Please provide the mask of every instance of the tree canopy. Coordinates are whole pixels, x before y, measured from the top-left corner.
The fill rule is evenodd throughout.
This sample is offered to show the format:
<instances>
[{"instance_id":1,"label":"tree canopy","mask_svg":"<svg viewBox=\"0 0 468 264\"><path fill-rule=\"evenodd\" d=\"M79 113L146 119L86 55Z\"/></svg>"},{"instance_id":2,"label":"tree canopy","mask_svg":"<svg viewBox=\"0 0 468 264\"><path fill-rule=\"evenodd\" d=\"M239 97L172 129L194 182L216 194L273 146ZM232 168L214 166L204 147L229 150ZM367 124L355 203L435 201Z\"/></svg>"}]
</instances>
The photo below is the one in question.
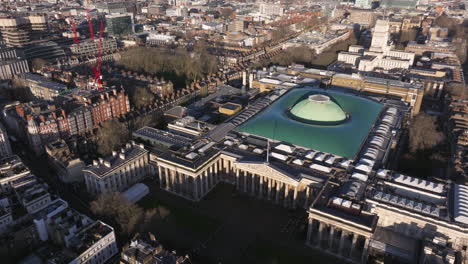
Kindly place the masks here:
<instances>
[{"instance_id":1,"label":"tree canopy","mask_svg":"<svg viewBox=\"0 0 468 264\"><path fill-rule=\"evenodd\" d=\"M32 60L32 67L34 71L40 70L45 66L49 65L49 62L47 60L40 58L36 58Z\"/></svg>"},{"instance_id":2,"label":"tree canopy","mask_svg":"<svg viewBox=\"0 0 468 264\"><path fill-rule=\"evenodd\" d=\"M451 96L454 97L466 97L468 93L464 84L460 83L453 82L449 83L448 83L445 88L447 93Z\"/></svg>"},{"instance_id":3,"label":"tree canopy","mask_svg":"<svg viewBox=\"0 0 468 264\"><path fill-rule=\"evenodd\" d=\"M149 92L147 87L134 87L136 88L132 97L132 102L135 107L138 108L148 105L154 100L154 96L150 91Z\"/></svg>"},{"instance_id":4,"label":"tree canopy","mask_svg":"<svg viewBox=\"0 0 468 264\"><path fill-rule=\"evenodd\" d=\"M255 64L253 68L258 68L273 65L287 66L293 63L297 63L305 65L307 67L315 67L319 66L326 67L337 59L339 51L347 50L349 46L358 43L356 38L353 34L349 39L339 42L334 45L320 54L316 54L315 50L305 45L295 47L291 47L287 49L281 53L270 59L261 61Z\"/></svg>"},{"instance_id":5,"label":"tree canopy","mask_svg":"<svg viewBox=\"0 0 468 264\"><path fill-rule=\"evenodd\" d=\"M103 122L102 127L98 130L97 137L97 150L100 155L105 156L109 155L112 151L118 148L128 141L130 137L129 131L125 125L114 119Z\"/></svg>"},{"instance_id":6,"label":"tree canopy","mask_svg":"<svg viewBox=\"0 0 468 264\"><path fill-rule=\"evenodd\" d=\"M459 58L463 65L466 61L468 56L467 53L468 28L468 20L461 20L457 18L450 17L444 14L436 18L434 22L435 25L441 27L448 28L450 36L456 39L452 42L456 49L455 53Z\"/></svg>"},{"instance_id":7,"label":"tree canopy","mask_svg":"<svg viewBox=\"0 0 468 264\"><path fill-rule=\"evenodd\" d=\"M99 198L91 203L91 211L105 221L111 223L117 224L118 229L123 233L128 235L133 233L137 227L139 223L143 220L143 210L139 207L131 203L124 198L120 193L117 192L103 193Z\"/></svg>"},{"instance_id":8,"label":"tree canopy","mask_svg":"<svg viewBox=\"0 0 468 264\"><path fill-rule=\"evenodd\" d=\"M432 149L444 140L444 136L442 132L438 131L436 121L437 123L437 118L424 113L419 113L413 120L409 128L409 147L411 152L422 151Z\"/></svg>"},{"instance_id":9,"label":"tree canopy","mask_svg":"<svg viewBox=\"0 0 468 264\"><path fill-rule=\"evenodd\" d=\"M141 47L137 47L124 52L119 63L125 67L134 71L142 72L142 71L162 77L173 82L176 87L184 87L186 83L195 80L199 80L203 78L207 75L216 72L218 68L218 62L216 57L209 54L206 49L198 48L196 52L190 53L184 49L180 48L176 49L171 52L163 51L157 48Z\"/></svg>"}]
</instances>

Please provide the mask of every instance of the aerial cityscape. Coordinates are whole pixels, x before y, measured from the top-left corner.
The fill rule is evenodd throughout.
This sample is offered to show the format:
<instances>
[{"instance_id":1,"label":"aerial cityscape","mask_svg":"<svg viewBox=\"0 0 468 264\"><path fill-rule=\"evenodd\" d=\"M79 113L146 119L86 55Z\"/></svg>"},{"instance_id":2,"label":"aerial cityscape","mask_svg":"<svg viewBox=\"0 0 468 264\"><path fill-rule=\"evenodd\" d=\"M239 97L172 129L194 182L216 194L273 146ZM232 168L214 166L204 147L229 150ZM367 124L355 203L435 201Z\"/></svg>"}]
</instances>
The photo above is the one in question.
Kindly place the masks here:
<instances>
[{"instance_id":1,"label":"aerial cityscape","mask_svg":"<svg viewBox=\"0 0 468 264\"><path fill-rule=\"evenodd\" d=\"M0 27L0 264L326 264L345 263L468 264L468 31L468 0L48 0L1 0Z\"/></svg>"}]
</instances>

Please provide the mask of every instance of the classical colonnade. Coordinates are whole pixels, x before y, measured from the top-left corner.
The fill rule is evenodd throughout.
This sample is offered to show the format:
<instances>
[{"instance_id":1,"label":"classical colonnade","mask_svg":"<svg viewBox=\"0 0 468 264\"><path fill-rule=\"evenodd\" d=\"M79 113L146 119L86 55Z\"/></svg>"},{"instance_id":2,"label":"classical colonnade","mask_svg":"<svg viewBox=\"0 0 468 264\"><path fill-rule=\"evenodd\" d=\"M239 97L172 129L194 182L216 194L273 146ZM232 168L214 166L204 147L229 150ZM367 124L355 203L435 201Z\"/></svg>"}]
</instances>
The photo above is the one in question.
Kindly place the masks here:
<instances>
[{"instance_id":1,"label":"classical colonnade","mask_svg":"<svg viewBox=\"0 0 468 264\"><path fill-rule=\"evenodd\" d=\"M196 172L162 162L157 162L158 173L160 188L183 197L190 200L198 201L202 198L221 181L234 184L239 191L258 198L271 201L282 206L289 208L298 208L296 207L308 208L315 193L313 187L293 179L263 164L258 165L252 164L238 164L230 160L220 158L209 163L200 170Z\"/></svg>"},{"instance_id":2,"label":"classical colonnade","mask_svg":"<svg viewBox=\"0 0 468 264\"><path fill-rule=\"evenodd\" d=\"M183 170L179 170L176 168L167 167L163 165L158 165L158 171L160 188L193 201L198 201L210 191L221 180L220 173L221 168L220 164L216 162L207 167L205 170L198 173L194 173Z\"/></svg>"},{"instance_id":3,"label":"classical colonnade","mask_svg":"<svg viewBox=\"0 0 468 264\"><path fill-rule=\"evenodd\" d=\"M313 218L309 218L308 229L306 243L309 246L318 248L338 257L343 258L350 262L359 263L365 263L368 256L368 248L370 240L368 236L340 228L331 224L322 222Z\"/></svg>"},{"instance_id":4,"label":"classical colonnade","mask_svg":"<svg viewBox=\"0 0 468 264\"><path fill-rule=\"evenodd\" d=\"M313 191L309 186L299 186L299 184L292 184L270 177L240 169L235 169L236 181L236 186L237 190L260 199L268 200L288 208L295 208L300 207L307 208L310 204L310 202Z\"/></svg>"}]
</instances>

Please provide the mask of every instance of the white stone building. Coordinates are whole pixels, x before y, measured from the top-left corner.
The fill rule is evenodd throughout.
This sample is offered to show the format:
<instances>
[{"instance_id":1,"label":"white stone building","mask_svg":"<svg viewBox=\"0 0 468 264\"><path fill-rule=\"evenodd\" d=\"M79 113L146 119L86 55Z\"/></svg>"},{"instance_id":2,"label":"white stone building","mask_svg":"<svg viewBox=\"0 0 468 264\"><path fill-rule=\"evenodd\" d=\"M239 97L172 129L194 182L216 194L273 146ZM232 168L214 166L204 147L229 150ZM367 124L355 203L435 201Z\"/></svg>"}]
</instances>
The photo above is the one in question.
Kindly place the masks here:
<instances>
[{"instance_id":1,"label":"white stone building","mask_svg":"<svg viewBox=\"0 0 468 264\"><path fill-rule=\"evenodd\" d=\"M57 199L50 203L48 207L38 213L33 221L40 240L58 245L63 248L59 250L63 252L65 248L67 252L66 256L61 254L50 254L61 261L57 263L67 263L71 264L80 263L98 264L106 262L118 252L115 235L113 228L106 224L100 221L95 221L84 215L77 212L69 207L67 202L61 199Z\"/></svg>"},{"instance_id":2,"label":"white stone building","mask_svg":"<svg viewBox=\"0 0 468 264\"><path fill-rule=\"evenodd\" d=\"M15 156L8 157L0 160L0 193L4 194L13 191L13 187L14 182L16 182L21 178L29 176L31 173L29 169L25 166L19 157L15 155Z\"/></svg>"},{"instance_id":3,"label":"white stone building","mask_svg":"<svg viewBox=\"0 0 468 264\"><path fill-rule=\"evenodd\" d=\"M265 3L261 3L259 7L259 12L264 15L273 16L282 16L284 13L284 9L281 5L275 4Z\"/></svg>"},{"instance_id":4,"label":"white stone building","mask_svg":"<svg viewBox=\"0 0 468 264\"><path fill-rule=\"evenodd\" d=\"M0 158L4 158L13 155L10 143L5 127L1 124L0 125Z\"/></svg>"},{"instance_id":5,"label":"white stone building","mask_svg":"<svg viewBox=\"0 0 468 264\"><path fill-rule=\"evenodd\" d=\"M93 164L88 166L83 170L87 191L93 195L97 195L106 192L120 192L139 182L152 173L152 168L149 164L149 155L147 150L141 145L136 144L132 142L127 144L120 152L114 151L112 155L104 159L100 158L99 160L93 162Z\"/></svg>"},{"instance_id":6,"label":"white stone building","mask_svg":"<svg viewBox=\"0 0 468 264\"><path fill-rule=\"evenodd\" d=\"M365 50L364 47L357 45L353 45L349 47L348 52L339 52L337 62L351 65L353 69L363 72L370 72L378 70L383 71L389 71L395 69L410 69L414 63L415 57L415 53L395 50L393 45L390 42L390 25L388 20L378 20L374 29L374 31L371 46L369 50Z\"/></svg>"}]
</instances>

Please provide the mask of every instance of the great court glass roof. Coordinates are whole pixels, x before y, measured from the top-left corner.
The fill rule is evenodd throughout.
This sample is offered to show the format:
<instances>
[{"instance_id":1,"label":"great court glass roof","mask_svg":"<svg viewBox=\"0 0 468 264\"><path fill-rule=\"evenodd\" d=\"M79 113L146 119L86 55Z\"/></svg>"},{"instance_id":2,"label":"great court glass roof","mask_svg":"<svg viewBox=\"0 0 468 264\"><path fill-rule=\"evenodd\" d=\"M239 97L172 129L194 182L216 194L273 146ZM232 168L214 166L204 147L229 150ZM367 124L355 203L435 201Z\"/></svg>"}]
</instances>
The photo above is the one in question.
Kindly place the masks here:
<instances>
[{"instance_id":1,"label":"great court glass roof","mask_svg":"<svg viewBox=\"0 0 468 264\"><path fill-rule=\"evenodd\" d=\"M292 144L309 148L341 156L352 159L357 155L361 147L381 110L384 105L366 98L330 90L326 91L318 88L299 88L291 90L271 105L239 127L238 131L276 140L288 142ZM301 108L301 116L311 116L315 119L322 120L332 117L336 119L337 115L336 110L340 109L347 114L348 118L338 124L325 124L305 122L292 117L290 110L301 103L306 102L310 95L321 94L327 96L336 106L332 106L334 113L330 113L328 107L311 107ZM305 113L306 110L315 112Z\"/></svg>"}]
</instances>

